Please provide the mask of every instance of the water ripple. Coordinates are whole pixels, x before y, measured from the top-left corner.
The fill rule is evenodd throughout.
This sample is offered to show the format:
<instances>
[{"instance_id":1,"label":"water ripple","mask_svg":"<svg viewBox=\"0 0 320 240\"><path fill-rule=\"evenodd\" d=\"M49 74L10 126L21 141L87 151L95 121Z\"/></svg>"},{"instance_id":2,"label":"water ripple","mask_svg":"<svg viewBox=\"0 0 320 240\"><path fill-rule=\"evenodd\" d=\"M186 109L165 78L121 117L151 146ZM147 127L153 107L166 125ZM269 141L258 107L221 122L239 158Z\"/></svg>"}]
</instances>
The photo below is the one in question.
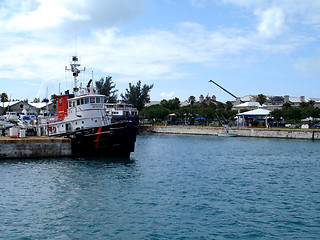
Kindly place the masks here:
<instances>
[{"instance_id":1,"label":"water ripple","mask_svg":"<svg viewBox=\"0 0 320 240\"><path fill-rule=\"evenodd\" d=\"M1 161L0 166L0 193L0 239L317 239L320 234L320 162L318 158L320 151L319 142L291 140L241 138L225 138L202 136L178 136L142 135L137 138L136 150L130 160L100 159L50 159Z\"/></svg>"}]
</instances>

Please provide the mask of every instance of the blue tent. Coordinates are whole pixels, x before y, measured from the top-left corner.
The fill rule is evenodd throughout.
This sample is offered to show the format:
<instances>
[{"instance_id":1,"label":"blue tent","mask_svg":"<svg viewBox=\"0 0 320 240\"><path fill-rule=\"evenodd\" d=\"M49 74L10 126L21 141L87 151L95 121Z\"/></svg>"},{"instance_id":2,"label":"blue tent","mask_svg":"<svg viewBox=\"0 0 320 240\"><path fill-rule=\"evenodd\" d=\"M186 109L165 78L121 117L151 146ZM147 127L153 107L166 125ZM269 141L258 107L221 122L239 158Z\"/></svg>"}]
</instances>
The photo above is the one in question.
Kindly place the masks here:
<instances>
[{"instance_id":1,"label":"blue tent","mask_svg":"<svg viewBox=\"0 0 320 240\"><path fill-rule=\"evenodd\" d=\"M198 118L195 118L195 121L204 120L206 120L206 118L202 117Z\"/></svg>"}]
</instances>

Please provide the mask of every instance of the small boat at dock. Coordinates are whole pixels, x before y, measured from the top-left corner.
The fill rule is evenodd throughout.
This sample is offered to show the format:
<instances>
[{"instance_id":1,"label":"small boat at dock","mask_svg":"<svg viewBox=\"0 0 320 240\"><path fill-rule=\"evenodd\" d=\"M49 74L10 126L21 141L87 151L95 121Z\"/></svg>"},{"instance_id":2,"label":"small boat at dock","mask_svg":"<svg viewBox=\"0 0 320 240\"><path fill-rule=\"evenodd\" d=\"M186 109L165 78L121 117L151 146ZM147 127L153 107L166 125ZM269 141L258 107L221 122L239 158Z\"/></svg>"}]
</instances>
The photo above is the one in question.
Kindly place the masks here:
<instances>
[{"instance_id":1,"label":"small boat at dock","mask_svg":"<svg viewBox=\"0 0 320 240\"><path fill-rule=\"evenodd\" d=\"M223 137L237 137L238 135L234 133L218 133L218 136Z\"/></svg>"},{"instance_id":2,"label":"small boat at dock","mask_svg":"<svg viewBox=\"0 0 320 240\"><path fill-rule=\"evenodd\" d=\"M218 136L223 137L235 137L239 136L235 133L233 133L229 126L224 126L224 128L223 132L218 133Z\"/></svg>"}]
</instances>

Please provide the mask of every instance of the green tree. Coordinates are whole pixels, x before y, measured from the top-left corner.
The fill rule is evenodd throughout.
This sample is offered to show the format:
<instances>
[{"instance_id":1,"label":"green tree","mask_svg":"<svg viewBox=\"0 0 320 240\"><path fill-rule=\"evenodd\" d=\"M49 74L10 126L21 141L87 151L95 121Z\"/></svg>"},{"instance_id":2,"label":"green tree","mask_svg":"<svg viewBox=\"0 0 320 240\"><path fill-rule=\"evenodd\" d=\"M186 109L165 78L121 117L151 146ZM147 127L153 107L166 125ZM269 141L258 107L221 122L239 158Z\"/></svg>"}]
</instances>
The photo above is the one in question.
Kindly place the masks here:
<instances>
[{"instance_id":1,"label":"green tree","mask_svg":"<svg viewBox=\"0 0 320 240\"><path fill-rule=\"evenodd\" d=\"M161 100L160 105L163 107L173 111L178 110L180 106L180 102L179 98L175 97L175 98L168 100L169 101L165 100L166 99Z\"/></svg>"},{"instance_id":2,"label":"green tree","mask_svg":"<svg viewBox=\"0 0 320 240\"><path fill-rule=\"evenodd\" d=\"M287 102L283 104L282 108L283 110L287 110L291 108L291 104L288 102Z\"/></svg>"},{"instance_id":3,"label":"green tree","mask_svg":"<svg viewBox=\"0 0 320 240\"><path fill-rule=\"evenodd\" d=\"M40 102L40 98L35 98L33 101L33 103L39 103Z\"/></svg>"},{"instance_id":4,"label":"green tree","mask_svg":"<svg viewBox=\"0 0 320 240\"><path fill-rule=\"evenodd\" d=\"M231 110L233 107L233 105L231 101L227 101L225 104L225 108L227 111L231 111Z\"/></svg>"},{"instance_id":5,"label":"green tree","mask_svg":"<svg viewBox=\"0 0 320 240\"><path fill-rule=\"evenodd\" d=\"M48 103L49 101L49 99L45 98L41 101L44 102Z\"/></svg>"},{"instance_id":6,"label":"green tree","mask_svg":"<svg viewBox=\"0 0 320 240\"><path fill-rule=\"evenodd\" d=\"M8 97L7 93L2 93L1 96L1 102L7 102L8 101Z\"/></svg>"},{"instance_id":7,"label":"green tree","mask_svg":"<svg viewBox=\"0 0 320 240\"><path fill-rule=\"evenodd\" d=\"M160 105L165 108L169 108L167 107L168 101L166 99L162 99L164 100L161 100Z\"/></svg>"},{"instance_id":8,"label":"green tree","mask_svg":"<svg viewBox=\"0 0 320 240\"><path fill-rule=\"evenodd\" d=\"M188 102L192 107L196 101L196 100L195 96L190 96L188 99Z\"/></svg>"},{"instance_id":9,"label":"green tree","mask_svg":"<svg viewBox=\"0 0 320 240\"><path fill-rule=\"evenodd\" d=\"M276 109L271 112L270 113L271 117L273 117L275 121L280 121L284 116L284 110L278 109Z\"/></svg>"},{"instance_id":10,"label":"green tree","mask_svg":"<svg viewBox=\"0 0 320 240\"><path fill-rule=\"evenodd\" d=\"M257 98L257 102L262 106L266 101L267 99L265 95L261 94L259 94Z\"/></svg>"},{"instance_id":11,"label":"green tree","mask_svg":"<svg viewBox=\"0 0 320 240\"><path fill-rule=\"evenodd\" d=\"M51 99L52 103L56 104L57 100L57 96L58 95L55 94L51 95Z\"/></svg>"},{"instance_id":12,"label":"green tree","mask_svg":"<svg viewBox=\"0 0 320 240\"><path fill-rule=\"evenodd\" d=\"M302 118L301 109L297 107L292 107L290 108L284 112L284 115L285 119L290 120L292 120L296 122L299 122L301 119Z\"/></svg>"},{"instance_id":13,"label":"green tree","mask_svg":"<svg viewBox=\"0 0 320 240\"><path fill-rule=\"evenodd\" d=\"M318 108L307 106L309 107L306 107L302 109L301 110L301 116L303 119L306 118L311 117L315 118L319 118L320 116L320 109Z\"/></svg>"},{"instance_id":14,"label":"green tree","mask_svg":"<svg viewBox=\"0 0 320 240\"><path fill-rule=\"evenodd\" d=\"M308 103L309 108L310 107L314 107L316 102L314 100L310 100Z\"/></svg>"},{"instance_id":15,"label":"green tree","mask_svg":"<svg viewBox=\"0 0 320 240\"><path fill-rule=\"evenodd\" d=\"M130 83L129 84L129 88L127 89L126 90L125 94L121 94L122 99L125 103L129 103L131 104L138 109L139 112L142 108L143 108L146 103L150 102L150 98L149 93L153 87L153 84L149 85L144 84L141 88L141 82L139 79L136 86Z\"/></svg>"},{"instance_id":16,"label":"green tree","mask_svg":"<svg viewBox=\"0 0 320 240\"><path fill-rule=\"evenodd\" d=\"M105 95L106 97L106 101L109 103L115 103L117 100L117 94L116 94L118 90L116 89L114 89L116 85L113 83L112 78L113 77L109 76L104 79L105 78L102 78L98 81L95 82L96 88L100 94Z\"/></svg>"},{"instance_id":17,"label":"green tree","mask_svg":"<svg viewBox=\"0 0 320 240\"><path fill-rule=\"evenodd\" d=\"M175 110L179 109L180 105L180 101L179 98L176 97L173 99L168 101L170 102L171 101L172 103L173 109Z\"/></svg>"},{"instance_id":18,"label":"green tree","mask_svg":"<svg viewBox=\"0 0 320 240\"><path fill-rule=\"evenodd\" d=\"M221 103L223 102L218 102L217 105L217 109L225 109L225 104Z\"/></svg>"},{"instance_id":19,"label":"green tree","mask_svg":"<svg viewBox=\"0 0 320 240\"><path fill-rule=\"evenodd\" d=\"M161 106L162 105L156 104L158 105L153 105L142 109L139 113L140 116L143 116L147 118L148 119L155 119L153 118L164 120L169 113L169 111L168 109Z\"/></svg>"},{"instance_id":20,"label":"green tree","mask_svg":"<svg viewBox=\"0 0 320 240\"><path fill-rule=\"evenodd\" d=\"M301 102L299 107L301 108L305 108L309 106L307 102Z\"/></svg>"}]
</instances>

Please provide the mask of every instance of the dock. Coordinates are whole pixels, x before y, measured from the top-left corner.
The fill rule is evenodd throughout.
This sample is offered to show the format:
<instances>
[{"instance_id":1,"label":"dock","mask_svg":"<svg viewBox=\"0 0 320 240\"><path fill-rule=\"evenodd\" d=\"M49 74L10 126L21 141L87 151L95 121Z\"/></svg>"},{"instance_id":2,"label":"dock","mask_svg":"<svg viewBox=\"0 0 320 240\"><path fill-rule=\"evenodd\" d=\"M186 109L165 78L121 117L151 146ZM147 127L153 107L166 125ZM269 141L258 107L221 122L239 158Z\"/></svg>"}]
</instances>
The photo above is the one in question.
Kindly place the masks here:
<instances>
[{"instance_id":1,"label":"dock","mask_svg":"<svg viewBox=\"0 0 320 240\"><path fill-rule=\"evenodd\" d=\"M232 133L236 134L241 137L248 137L271 138L294 139L316 140L320 140L320 130L312 129L283 129L273 128L269 129L265 128L243 128L233 127L231 129ZM146 126L143 128L141 128L141 131L147 133L171 134L192 135L208 135L217 136L224 129L220 127L193 126Z\"/></svg>"},{"instance_id":2,"label":"dock","mask_svg":"<svg viewBox=\"0 0 320 240\"><path fill-rule=\"evenodd\" d=\"M58 157L64 157L72 155L71 144L71 140L66 138L44 137L34 137L18 138L4 137L0 137L0 159L30 158L35 158Z\"/></svg>"}]
</instances>

